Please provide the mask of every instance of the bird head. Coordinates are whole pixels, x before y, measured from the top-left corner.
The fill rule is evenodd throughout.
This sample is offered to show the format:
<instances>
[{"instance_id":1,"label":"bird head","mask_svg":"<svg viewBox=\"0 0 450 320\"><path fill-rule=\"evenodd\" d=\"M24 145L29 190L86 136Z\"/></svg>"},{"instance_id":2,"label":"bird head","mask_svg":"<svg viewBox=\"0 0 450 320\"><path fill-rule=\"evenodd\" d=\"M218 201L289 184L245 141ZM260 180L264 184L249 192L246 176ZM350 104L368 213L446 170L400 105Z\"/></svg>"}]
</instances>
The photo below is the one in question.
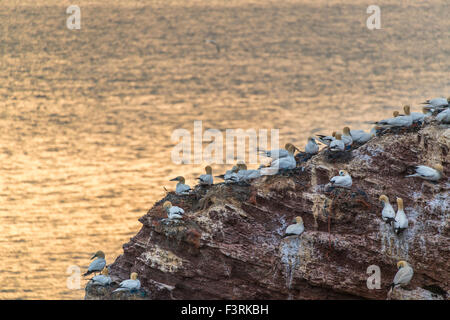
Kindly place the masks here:
<instances>
[{"instance_id":1,"label":"bird head","mask_svg":"<svg viewBox=\"0 0 450 320\"><path fill-rule=\"evenodd\" d=\"M247 167L245 163L241 162L242 163L238 163L237 166L238 171L243 170L247 170Z\"/></svg>"},{"instance_id":2,"label":"bird head","mask_svg":"<svg viewBox=\"0 0 450 320\"><path fill-rule=\"evenodd\" d=\"M343 129L343 133L346 135L350 135L350 128L348 127L344 127Z\"/></svg>"},{"instance_id":3,"label":"bird head","mask_svg":"<svg viewBox=\"0 0 450 320\"><path fill-rule=\"evenodd\" d=\"M209 165L205 167L205 170L206 174L211 175L212 174L212 170L211 165L210 167Z\"/></svg>"},{"instance_id":4,"label":"bird head","mask_svg":"<svg viewBox=\"0 0 450 320\"><path fill-rule=\"evenodd\" d=\"M447 99L447 100L450 105L450 95Z\"/></svg>"},{"instance_id":5,"label":"bird head","mask_svg":"<svg viewBox=\"0 0 450 320\"><path fill-rule=\"evenodd\" d=\"M99 258L103 258L104 260L105 256L105 255L103 251L100 250L96 252L91 258L91 260L98 257Z\"/></svg>"},{"instance_id":6,"label":"bird head","mask_svg":"<svg viewBox=\"0 0 450 320\"><path fill-rule=\"evenodd\" d=\"M170 180L171 181L177 181L183 184L185 183L185 178L183 176L179 176L175 178Z\"/></svg>"},{"instance_id":7,"label":"bird head","mask_svg":"<svg viewBox=\"0 0 450 320\"><path fill-rule=\"evenodd\" d=\"M389 203L389 198L385 195L384 194L380 196L379 199L381 202L385 203Z\"/></svg>"},{"instance_id":8,"label":"bird head","mask_svg":"<svg viewBox=\"0 0 450 320\"><path fill-rule=\"evenodd\" d=\"M426 107L422 107L422 110L423 114L427 114L429 111L430 110Z\"/></svg>"},{"instance_id":9,"label":"bird head","mask_svg":"<svg viewBox=\"0 0 450 320\"><path fill-rule=\"evenodd\" d=\"M404 111L406 115L410 115L410 106L409 105L405 105L404 107Z\"/></svg>"},{"instance_id":10,"label":"bird head","mask_svg":"<svg viewBox=\"0 0 450 320\"><path fill-rule=\"evenodd\" d=\"M295 223L299 224L303 224L303 220L302 217L298 216L296 216L294 222L295 220Z\"/></svg>"},{"instance_id":11,"label":"bird head","mask_svg":"<svg viewBox=\"0 0 450 320\"><path fill-rule=\"evenodd\" d=\"M335 139L340 140L341 140L342 135L340 134L342 133L336 133L335 135Z\"/></svg>"},{"instance_id":12,"label":"bird head","mask_svg":"<svg viewBox=\"0 0 450 320\"><path fill-rule=\"evenodd\" d=\"M332 134L333 137L337 136L336 135L336 131L333 131Z\"/></svg>"},{"instance_id":13,"label":"bird head","mask_svg":"<svg viewBox=\"0 0 450 320\"><path fill-rule=\"evenodd\" d=\"M172 207L172 203L169 201L165 201L163 205L163 207L166 211Z\"/></svg>"},{"instance_id":14,"label":"bird head","mask_svg":"<svg viewBox=\"0 0 450 320\"><path fill-rule=\"evenodd\" d=\"M433 167L434 169L438 171L442 174L443 174L443 166L440 164L435 164Z\"/></svg>"},{"instance_id":15,"label":"bird head","mask_svg":"<svg viewBox=\"0 0 450 320\"><path fill-rule=\"evenodd\" d=\"M398 111L394 111L393 114L394 117L398 117L399 116L399 112Z\"/></svg>"},{"instance_id":16,"label":"bird head","mask_svg":"<svg viewBox=\"0 0 450 320\"><path fill-rule=\"evenodd\" d=\"M398 210L403 210L404 206L403 203L403 199L398 197L397 196L397 200L396 198L397 202Z\"/></svg>"},{"instance_id":17,"label":"bird head","mask_svg":"<svg viewBox=\"0 0 450 320\"><path fill-rule=\"evenodd\" d=\"M397 264L397 268L399 269L403 267L406 267L408 265L407 262L402 260L401 262L400 260Z\"/></svg>"},{"instance_id":18,"label":"bird head","mask_svg":"<svg viewBox=\"0 0 450 320\"><path fill-rule=\"evenodd\" d=\"M107 276L109 273L108 269L106 266L101 272L101 274Z\"/></svg>"},{"instance_id":19,"label":"bird head","mask_svg":"<svg viewBox=\"0 0 450 320\"><path fill-rule=\"evenodd\" d=\"M286 149L290 154L294 154L295 150L298 150L298 148L296 148L293 144L289 144Z\"/></svg>"},{"instance_id":20,"label":"bird head","mask_svg":"<svg viewBox=\"0 0 450 320\"><path fill-rule=\"evenodd\" d=\"M135 272L133 272L132 274L131 272L130 279L133 280L137 280L138 276L139 275Z\"/></svg>"},{"instance_id":21,"label":"bird head","mask_svg":"<svg viewBox=\"0 0 450 320\"><path fill-rule=\"evenodd\" d=\"M345 170L340 170L339 173L340 176L343 176L348 175L348 172Z\"/></svg>"}]
</instances>

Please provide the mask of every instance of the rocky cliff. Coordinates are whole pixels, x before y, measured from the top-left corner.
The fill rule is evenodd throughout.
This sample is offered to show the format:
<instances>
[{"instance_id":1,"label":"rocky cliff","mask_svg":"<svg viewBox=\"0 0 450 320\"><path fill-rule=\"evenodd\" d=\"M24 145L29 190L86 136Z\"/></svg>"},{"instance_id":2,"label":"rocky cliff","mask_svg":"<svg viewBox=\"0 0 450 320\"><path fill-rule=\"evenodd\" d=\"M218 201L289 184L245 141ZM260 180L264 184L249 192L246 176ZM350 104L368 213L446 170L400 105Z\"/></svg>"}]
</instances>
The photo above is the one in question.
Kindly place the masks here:
<instances>
[{"instance_id":1,"label":"rocky cliff","mask_svg":"<svg viewBox=\"0 0 450 320\"><path fill-rule=\"evenodd\" d=\"M255 179L248 185L217 184L210 187L197 187L191 195L181 196L170 193L155 205L139 220L143 225L139 233L123 246L124 251L110 267L112 278L118 282L129 277L130 272L136 271L147 294L144 299L386 299L388 287L397 271L396 264L398 260L407 260L414 269L414 277L406 289L395 289L391 299L448 299L450 271L450 196L449 167L450 129L433 123L399 132L384 132L365 144L348 152L341 158L330 158L326 151L298 164L298 168L283 174ZM394 205L396 196L403 198L410 227L398 237L389 225L381 220L382 207L378 199L381 194L386 194ZM436 184L415 178L405 178L417 164L431 165L437 163L443 163L445 177ZM353 178L352 190L335 189L331 190L325 185L341 169L347 170ZM167 221L162 205L167 199L187 212L182 221ZM306 231L300 236L282 237L285 229L295 216L302 216ZM370 275L367 270L370 265L379 266L381 274L381 289L368 289L367 280ZM129 298L111 295L111 289L97 291L87 286L86 299Z\"/></svg>"}]
</instances>

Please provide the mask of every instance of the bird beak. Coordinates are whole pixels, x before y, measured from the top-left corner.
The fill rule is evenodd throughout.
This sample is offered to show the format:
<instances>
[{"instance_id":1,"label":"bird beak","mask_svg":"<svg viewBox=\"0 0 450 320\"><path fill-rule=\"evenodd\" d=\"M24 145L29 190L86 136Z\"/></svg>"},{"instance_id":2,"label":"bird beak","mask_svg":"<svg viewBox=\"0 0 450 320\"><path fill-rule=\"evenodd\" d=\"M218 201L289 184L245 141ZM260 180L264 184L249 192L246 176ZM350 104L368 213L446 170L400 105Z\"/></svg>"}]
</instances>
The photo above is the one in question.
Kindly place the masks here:
<instances>
[{"instance_id":1,"label":"bird beak","mask_svg":"<svg viewBox=\"0 0 450 320\"><path fill-rule=\"evenodd\" d=\"M89 259L91 260L97 257L97 254L95 254Z\"/></svg>"},{"instance_id":2,"label":"bird beak","mask_svg":"<svg viewBox=\"0 0 450 320\"><path fill-rule=\"evenodd\" d=\"M178 178L174 178L169 181L178 181Z\"/></svg>"}]
</instances>

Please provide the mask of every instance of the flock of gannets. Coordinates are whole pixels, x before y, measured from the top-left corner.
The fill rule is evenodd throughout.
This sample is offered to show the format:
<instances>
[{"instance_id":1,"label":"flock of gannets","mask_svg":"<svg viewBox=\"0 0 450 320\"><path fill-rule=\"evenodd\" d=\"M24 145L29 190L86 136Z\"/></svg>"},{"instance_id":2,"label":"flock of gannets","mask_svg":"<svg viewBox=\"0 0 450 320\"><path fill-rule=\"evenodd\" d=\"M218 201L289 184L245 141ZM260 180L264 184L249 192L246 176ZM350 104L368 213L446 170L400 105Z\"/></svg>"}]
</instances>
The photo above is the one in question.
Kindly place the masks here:
<instances>
[{"instance_id":1,"label":"flock of gannets","mask_svg":"<svg viewBox=\"0 0 450 320\"><path fill-rule=\"evenodd\" d=\"M421 113L411 113L409 104L404 106L405 115L400 115L398 111L394 111L393 118L382 120L374 123L379 127L375 127L368 133L362 130L352 130L348 127L343 127L343 133L333 132L331 136L318 135L318 141L328 146L330 152L341 152L351 147L353 143L364 144L376 135L377 128L407 127L416 122L423 122L426 118L431 117L434 112L438 112L436 120L441 123L450 123L450 98L437 98L426 101ZM245 163L239 163L223 175L215 176L223 179L227 182L239 182L254 179L266 174L277 174L280 169L285 170L295 169L297 164L294 156L295 150L301 151L291 143L287 143L284 149L266 151L258 150L272 160L269 166L262 166L257 170L247 170ZM399 234L408 227L408 220L404 211L403 200L397 197L397 214L393 209L386 195L381 195L379 199L383 204L382 217L383 221L392 225L396 234ZM111 283L106 266L105 254L101 251L97 251L91 259L97 258L89 266L84 276L98 272L102 274L94 276L91 280L93 284L105 286ZM416 165L416 173L405 177L418 177L426 180L437 181L443 177L443 166L437 163L432 168L424 165ZM395 287L408 285L413 275L413 268L405 261L399 261L397 265L398 271L392 283L390 293ZM340 170L339 175L331 178L330 183L333 187L352 188L352 178L346 170ZM114 292L126 290L131 291L140 289L140 284L137 273L133 272L128 280L124 280ZM162 205L169 219L183 219L184 209L173 205L169 200ZM284 236L300 236L305 230L302 218L297 216L293 224L287 227ZM186 184L183 176L179 176L169 181L178 181L175 192L179 195L184 195L189 193L192 189ZM197 178L200 185L213 185L212 167L206 165L204 174ZM314 155L320 151L314 137L309 137L305 149L305 154ZM272 173L267 172L272 169Z\"/></svg>"}]
</instances>

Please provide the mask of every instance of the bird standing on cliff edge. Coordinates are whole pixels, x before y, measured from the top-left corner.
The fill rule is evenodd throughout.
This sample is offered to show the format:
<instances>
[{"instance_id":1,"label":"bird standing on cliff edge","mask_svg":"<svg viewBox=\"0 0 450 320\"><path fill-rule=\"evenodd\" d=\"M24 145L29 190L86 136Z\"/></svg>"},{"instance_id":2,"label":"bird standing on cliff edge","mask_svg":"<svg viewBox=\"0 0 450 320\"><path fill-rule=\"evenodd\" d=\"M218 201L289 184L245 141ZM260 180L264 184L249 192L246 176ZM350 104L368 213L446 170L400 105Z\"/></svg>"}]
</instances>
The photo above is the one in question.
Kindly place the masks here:
<instances>
[{"instance_id":1,"label":"bird standing on cliff edge","mask_svg":"<svg viewBox=\"0 0 450 320\"><path fill-rule=\"evenodd\" d=\"M130 276L130 279L122 281L117 289L112 292L125 291L135 291L140 289L141 284L139 279L136 278L138 278L138 274L136 272L132 272Z\"/></svg>"},{"instance_id":2,"label":"bird standing on cliff edge","mask_svg":"<svg viewBox=\"0 0 450 320\"><path fill-rule=\"evenodd\" d=\"M197 178L199 181L200 185L212 185L213 183L212 169L209 165L205 167L205 174L199 175L201 176Z\"/></svg>"},{"instance_id":3,"label":"bird standing on cliff edge","mask_svg":"<svg viewBox=\"0 0 450 320\"><path fill-rule=\"evenodd\" d=\"M395 221L395 212L392 206L389 201L389 198L385 195L381 195L379 198L383 205L382 216L383 221L390 224Z\"/></svg>"},{"instance_id":4,"label":"bird standing on cliff edge","mask_svg":"<svg viewBox=\"0 0 450 320\"><path fill-rule=\"evenodd\" d=\"M307 154L314 155L318 153L319 149L319 147L316 142L314 137L310 137L309 136L308 141L305 147L305 151Z\"/></svg>"},{"instance_id":5,"label":"bird standing on cliff edge","mask_svg":"<svg viewBox=\"0 0 450 320\"><path fill-rule=\"evenodd\" d=\"M106 266L102 271L100 275L98 275L94 276L91 280L93 285L97 285L106 286L111 284L111 279L108 274L108 269Z\"/></svg>"},{"instance_id":6,"label":"bird standing on cliff edge","mask_svg":"<svg viewBox=\"0 0 450 320\"><path fill-rule=\"evenodd\" d=\"M405 261L398 261L397 266L398 270L390 286L390 289L388 295L396 288L400 286L403 287L407 285L408 285L412 278L414 273L412 267Z\"/></svg>"},{"instance_id":7,"label":"bird standing on cliff edge","mask_svg":"<svg viewBox=\"0 0 450 320\"><path fill-rule=\"evenodd\" d=\"M446 107L450 105L450 97L449 97L446 99L442 97L438 97L440 98L434 98L430 100L425 100L427 101L420 103L423 104L427 104L431 105L436 108L442 107Z\"/></svg>"},{"instance_id":8,"label":"bird standing on cliff edge","mask_svg":"<svg viewBox=\"0 0 450 320\"><path fill-rule=\"evenodd\" d=\"M170 180L171 181L178 181L175 192L177 195L181 195L186 194L190 191L190 186L185 184L185 179L183 176L179 176L175 178Z\"/></svg>"},{"instance_id":9,"label":"bird standing on cliff edge","mask_svg":"<svg viewBox=\"0 0 450 320\"><path fill-rule=\"evenodd\" d=\"M293 220L294 224L289 225L286 230L284 237L295 235L299 235L303 233L304 229L304 226L302 218L299 216L298 216Z\"/></svg>"},{"instance_id":10,"label":"bird standing on cliff edge","mask_svg":"<svg viewBox=\"0 0 450 320\"><path fill-rule=\"evenodd\" d=\"M394 231L398 234L399 234L408 228L408 220L404 211L403 199L401 198L397 198L397 207L398 207L394 222Z\"/></svg>"},{"instance_id":11,"label":"bird standing on cliff edge","mask_svg":"<svg viewBox=\"0 0 450 320\"><path fill-rule=\"evenodd\" d=\"M417 177L425 180L436 181L437 181L443 177L443 166L439 164L435 164L432 168L427 166L421 165L419 165L415 167L415 172L417 173L410 175L405 176L407 177Z\"/></svg>"},{"instance_id":12,"label":"bird standing on cliff edge","mask_svg":"<svg viewBox=\"0 0 450 320\"><path fill-rule=\"evenodd\" d=\"M170 220L177 219L182 219L184 214L184 210L181 208L177 206L172 206L172 204L170 201L166 201L165 203L164 201L163 207L167 213L168 217Z\"/></svg>"},{"instance_id":13,"label":"bird standing on cliff edge","mask_svg":"<svg viewBox=\"0 0 450 320\"><path fill-rule=\"evenodd\" d=\"M341 152L345 150L345 145L343 141L341 139L342 135L340 133L336 133L335 138L334 140L330 142L329 146L329 150L332 152Z\"/></svg>"},{"instance_id":14,"label":"bird standing on cliff edge","mask_svg":"<svg viewBox=\"0 0 450 320\"><path fill-rule=\"evenodd\" d=\"M92 273L101 272L106 265L105 255L103 251L99 250L91 257L91 260L95 258L98 258L91 262L91 263L88 268L87 272L82 275L85 276L86 276Z\"/></svg>"}]
</instances>

